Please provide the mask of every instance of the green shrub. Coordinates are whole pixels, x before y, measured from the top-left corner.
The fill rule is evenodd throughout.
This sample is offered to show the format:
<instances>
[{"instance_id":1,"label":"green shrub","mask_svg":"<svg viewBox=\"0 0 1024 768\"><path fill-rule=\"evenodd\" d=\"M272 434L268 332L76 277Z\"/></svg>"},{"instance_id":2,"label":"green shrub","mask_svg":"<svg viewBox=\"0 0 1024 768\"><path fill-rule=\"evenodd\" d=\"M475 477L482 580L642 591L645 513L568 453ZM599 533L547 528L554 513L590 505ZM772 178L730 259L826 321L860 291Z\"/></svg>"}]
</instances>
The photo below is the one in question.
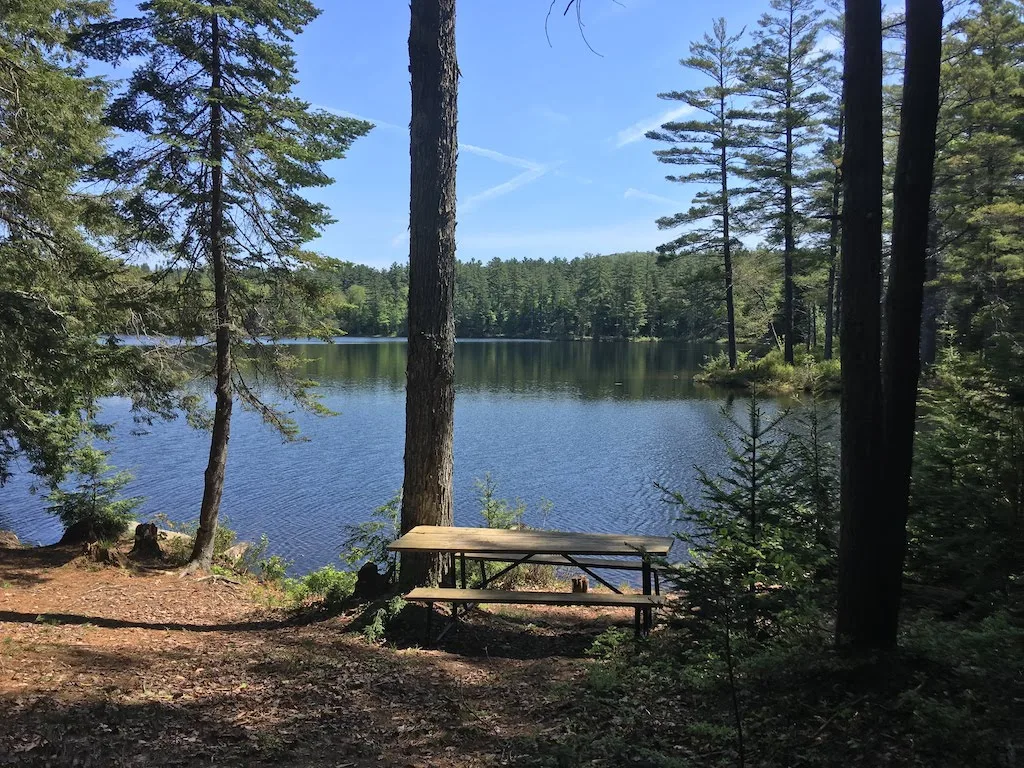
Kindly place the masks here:
<instances>
[{"instance_id":1,"label":"green shrub","mask_svg":"<svg viewBox=\"0 0 1024 768\"><path fill-rule=\"evenodd\" d=\"M291 565L291 562L278 555L274 555L267 558L261 559L257 562L258 572L261 580L267 583L277 583L284 580Z\"/></svg>"},{"instance_id":2,"label":"green shrub","mask_svg":"<svg viewBox=\"0 0 1024 768\"><path fill-rule=\"evenodd\" d=\"M283 580L285 591L294 604L298 605L306 602L313 598L326 610L335 610L352 596L357 578L355 572L338 570L331 566L325 566L301 578Z\"/></svg>"},{"instance_id":3,"label":"green shrub","mask_svg":"<svg viewBox=\"0 0 1024 768\"><path fill-rule=\"evenodd\" d=\"M386 637L389 624L405 609L407 602L401 597L393 597L375 612L372 618L362 630L363 638L372 643L381 643Z\"/></svg>"},{"instance_id":4,"label":"green shrub","mask_svg":"<svg viewBox=\"0 0 1024 768\"><path fill-rule=\"evenodd\" d=\"M794 365L785 364L783 353L776 348L759 358L754 358L748 351L737 354L737 367L730 370L727 354L720 354L707 361L694 379L698 383L731 388L748 389L755 388L762 392L838 392L840 387L840 360L819 360L813 355L802 351L795 354Z\"/></svg>"},{"instance_id":5,"label":"green shrub","mask_svg":"<svg viewBox=\"0 0 1024 768\"><path fill-rule=\"evenodd\" d=\"M909 536L908 564L916 579L980 594L1009 593L1024 581L1024 469L1024 401L1020 388L1006 382L977 356L965 356L949 350L933 370L933 380L921 393L915 449Z\"/></svg>"},{"instance_id":6,"label":"green shrub","mask_svg":"<svg viewBox=\"0 0 1024 768\"><path fill-rule=\"evenodd\" d=\"M399 536L399 522L402 499L402 493L400 489L389 501L372 512L370 520L360 524L347 526L347 537L343 543L341 559L346 563L354 566L369 562L385 565L384 573L393 581L397 578L398 564L397 553L387 550L387 545Z\"/></svg>"},{"instance_id":7,"label":"green shrub","mask_svg":"<svg viewBox=\"0 0 1024 768\"><path fill-rule=\"evenodd\" d=\"M125 533L136 509L143 501L142 497L120 498L120 494L133 479L129 472L116 472L107 461L109 453L98 449L91 443L76 448L71 458L71 468L75 481L67 488L53 486L46 497L49 502L47 510L58 517L66 529L74 528L83 529L83 537L101 540L116 540Z\"/></svg>"}]
</instances>

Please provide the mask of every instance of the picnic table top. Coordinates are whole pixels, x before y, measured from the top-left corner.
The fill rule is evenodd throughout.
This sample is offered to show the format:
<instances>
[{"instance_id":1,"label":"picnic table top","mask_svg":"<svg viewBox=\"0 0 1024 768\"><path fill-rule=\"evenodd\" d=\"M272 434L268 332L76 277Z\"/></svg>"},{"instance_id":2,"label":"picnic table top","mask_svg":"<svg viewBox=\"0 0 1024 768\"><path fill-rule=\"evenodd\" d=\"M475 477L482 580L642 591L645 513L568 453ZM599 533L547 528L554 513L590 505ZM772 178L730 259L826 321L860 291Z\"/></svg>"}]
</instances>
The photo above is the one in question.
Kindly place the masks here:
<instances>
[{"instance_id":1,"label":"picnic table top","mask_svg":"<svg viewBox=\"0 0 1024 768\"><path fill-rule=\"evenodd\" d=\"M666 556L675 540L671 537L533 530L477 528L446 526L417 526L387 546L388 550L401 552L418 551L445 552L510 553L638 556L641 549L654 556Z\"/></svg>"}]
</instances>

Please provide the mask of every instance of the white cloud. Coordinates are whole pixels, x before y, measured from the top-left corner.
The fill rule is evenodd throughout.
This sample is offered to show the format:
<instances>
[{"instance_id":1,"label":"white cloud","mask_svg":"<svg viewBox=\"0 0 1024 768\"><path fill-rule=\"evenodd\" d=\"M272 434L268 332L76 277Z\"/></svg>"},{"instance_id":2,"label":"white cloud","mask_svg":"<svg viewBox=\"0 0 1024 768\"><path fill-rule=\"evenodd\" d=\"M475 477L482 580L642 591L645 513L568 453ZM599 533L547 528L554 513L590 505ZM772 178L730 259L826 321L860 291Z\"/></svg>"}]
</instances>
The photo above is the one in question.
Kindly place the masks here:
<instances>
[{"instance_id":1,"label":"white cloud","mask_svg":"<svg viewBox=\"0 0 1024 768\"><path fill-rule=\"evenodd\" d=\"M681 206L679 202L663 196L630 187L625 192L623 196L625 199L635 198L657 203L661 205L670 206L677 208Z\"/></svg>"},{"instance_id":2,"label":"white cloud","mask_svg":"<svg viewBox=\"0 0 1024 768\"><path fill-rule=\"evenodd\" d=\"M372 123L375 127L392 131L408 132L408 128L387 121L379 120L354 113L349 111L318 104L310 105L315 109L322 110L342 117L346 117L366 121Z\"/></svg>"},{"instance_id":3,"label":"white cloud","mask_svg":"<svg viewBox=\"0 0 1024 768\"><path fill-rule=\"evenodd\" d=\"M553 167L532 160L514 156L492 149L460 141L458 146L461 151L521 169L524 171L506 181L472 195L460 201L459 209L460 213L466 213L483 203L514 191L535 181L549 172ZM408 129L393 123L377 120L347 111L320 105L313 106L339 115L368 121L379 127L392 131L408 133ZM392 241L392 247L399 247L405 241L395 237Z\"/></svg>"},{"instance_id":4,"label":"white cloud","mask_svg":"<svg viewBox=\"0 0 1024 768\"><path fill-rule=\"evenodd\" d=\"M390 243L392 248L399 248L403 246L407 246L409 242L409 233L407 229L398 233L391 239Z\"/></svg>"},{"instance_id":5,"label":"white cloud","mask_svg":"<svg viewBox=\"0 0 1024 768\"><path fill-rule=\"evenodd\" d=\"M814 49L821 53L830 53L837 52L842 50L843 42L841 39L831 34L827 34L820 39Z\"/></svg>"},{"instance_id":6,"label":"white cloud","mask_svg":"<svg viewBox=\"0 0 1024 768\"><path fill-rule=\"evenodd\" d=\"M466 143L459 143L460 150L464 151L502 163L532 170L542 169L542 165L533 161L508 155L494 150Z\"/></svg>"},{"instance_id":7,"label":"white cloud","mask_svg":"<svg viewBox=\"0 0 1024 768\"><path fill-rule=\"evenodd\" d=\"M482 203L516 190L537 180L547 173L547 168L541 166L527 170L507 181L484 190L469 197L460 203L459 212L467 213Z\"/></svg>"},{"instance_id":8,"label":"white cloud","mask_svg":"<svg viewBox=\"0 0 1024 768\"><path fill-rule=\"evenodd\" d=\"M494 150L465 143L459 143L460 150L525 170L511 179L472 195L459 202L459 209L460 213L467 213L486 201L494 199L523 187L537 180L549 172L550 167L532 160L512 156Z\"/></svg>"},{"instance_id":9,"label":"white cloud","mask_svg":"<svg viewBox=\"0 0 1024 768\"><path fill-rule=\"evenodd\" d=\"M619 148L643 139L647 132L658 128L665 123L674 121L694 111L693 107L685 105L674 108L656 116L652 116L636 122L618 132L615 138L615 146Z\"/></svg>"}]
</instances>

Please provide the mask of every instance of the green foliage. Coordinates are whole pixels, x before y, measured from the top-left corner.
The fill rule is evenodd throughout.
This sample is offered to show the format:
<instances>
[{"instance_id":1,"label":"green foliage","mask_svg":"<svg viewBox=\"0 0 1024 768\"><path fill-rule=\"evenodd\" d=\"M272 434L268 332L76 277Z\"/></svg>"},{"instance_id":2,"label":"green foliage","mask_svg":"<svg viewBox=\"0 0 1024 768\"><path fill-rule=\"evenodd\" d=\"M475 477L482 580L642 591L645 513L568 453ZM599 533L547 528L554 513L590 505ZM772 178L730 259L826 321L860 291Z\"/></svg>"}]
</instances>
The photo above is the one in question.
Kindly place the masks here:
<instances>
[{"instance_id":1,"label":"green foliage","mask_svg":"<svg viewBox=\"0 0 1024 768\"><path fill-rule=\"evenodd\" d=\"M836 651L826 630L783 634L766 643L749 641L737 634L733 647L734 685L744 730L745 765L785 768L796 765L823 768L839 765L1004 766L1020 730L1013 697L1006 694L1019 684L1019 664L1006 662L1017 657L1024 630L1009 614L1000 612L978 623L944 622L922 615L907 622L900 653L878 656L845 655ZM568 718L545 729L542 735L522 745L521 765L611 767L630 763L734 768L739 764L732 689L721 645L694 641L683 625L681 631L656 633L640 651L632 641L610 646L571 690L574 711L586 712L586 718ZM645 746L642 761L636 761L638 742ZM650 709L651 701L662 705L656 712Z\"/></svg>"},{"instance_id":2,"label":"green foliage","mask_svg":"<svg viewBox=\"0 0 1024 768\"><path fill-rule=\"evenodd\" d=\"M475 479L475 487L478 494L477 498L480 505L480 511L486 527L493 528L525 528L525 519L529 510L525 501L519 498L512 500L497 498L497 484L492 478L490 473L486 473L484 479ZM548 500L542 500L537 512L542 528L552 510L552 503Z\"/></svg>"},{"instance_id":3,"label":"green foliage","mask_svg":"<svg viewBox=\"0 0 1024 768\"><path fill-rule=\"evenodd\" d=\"M362 630L363 637L370 643L378 644L386 638L389 625L407 607L407 603L402 597L394 597L387 601L384 606L376 610L371 619Z\"/></svg>"},{"instance_id":4,"label":"green foliage","mask_svg":"<svg viewBox=\"0 0 1024 768\"><path fill-rule=\"evenodd\" d=\"M287 438L297 437L295 421L276 403L262 400L262 387L271 383L276 393L316 413L325 413L305 373L304 362L273 343L282 336L330 337L338 332L310 314L324 298L324 285L315 272L327 262L303 247L333 222L326 205L308 200L307 189L328 186L333 181L323 170L322 163L343 158L353 141L371 130L368 123L315 110L292 93L296 83L293 38L320 13L306 0L277 4L246 0L215 6L200 0L141 3L138 16L93 24L78 37L78 46L87 54L116 66L130 59L139 62L107 107L106 121L121 133L118 148L93 167L98 180L121 186L119 213L147 247L166 257L164 268L145 274L151 297L175 332L190 341L213 337L217 320L208 305L215 253L226 252L226 271L220 287L224 289L231 348L231 385L239 400ZM216 244L212 241L214 198L212 165L223 170L223 221ZM216 27L218 57L211 56Z\"/></svg>"},{"instance_id":5,"label":"green foliage","mask_svg":"<svg viewBox=\"0 0 1024 768\"><path fill-rule=\"evenodd\" d=\"M748 352L739 353L736 369L730 369L727 356L720 354L708 360L694 378L698 383L741 389L756 389L761 393L838 392L840 385L840 360L822 360L804 353L797 353L793 366L785 363L782 351L774 349L758 359Z\"/></svg>"},{"instance_id":6,"label":"green foliage","mask_svg":"<svg viewBox=\"0 0 1024 768\"><path fill-rule=\"evenodd\" d=\"M262 534L259 541L248 546L238 559L231 565L237 573L247 573L257 575L261 581L267 584L279 584L283 582L292 563L279 555L267 555L270 542L266 534ZM215 539L215 551L217 546Z\"/></svg>"},{"instance_id":7,"label":"green foliage","mask_svg":"<svg viewBox=\"0 0 1024 768\"><path fill-rule=\"evenodd\" d=\"M477 490L481 516L487 528L527 528L525 520L529 510L526 502L519 498L512 500L497 497L497 485L488 472L483 479L476 479L475 484ZM515 568L495 583L503 588L513 589L527 587L542 588L551 587L557 582L556 570L553 566L525 563ZM537 511L540 527L544 527L553 507L552 502L546 499L541 501ZM483 566L489 578L495 575L506 567L508 563L488 562Z\"/></svg>"},{"instance_id":8,"label":"green foliage","mask_svg":"<svg viewBox=\"0 0 1024 768\"><path fill-rule=\"evenodd\" d=\"M140 348L122 345L113 334L133 330L147 314L142 281L118 258L108 255L121 230L110 208L111 198L84 184L85 169L101 158L109 132L100 122L108 85L100 78L87 75L84 60L73 51L72 40L85 26L109 14L108 2L84 0L13 1L4 3L0 16L0 197L0 414L0 486L8 479L19 457L27 459L25 468L52 483L59 483L69 468L83 432L98 428L92 422L97 398L110 395L130 396L139 419L170 415L176 403L172 395L178 371L171 361L157 366Z\"/></svg>"},{"instance_id":9,"label":"green foliage","mask_svg":"<svg viewBox=\"0 0 1024 768\"><path fill-rule=\"evenodd\" d=\"M198 529L198 521L194 520L182 523L171 520L164 514L157 514L152 517L151 521L163 529L179 535L168 538L164 546L167 557L170 562L182 565L188 562L195 544L195 539ZM226 562L225 553L236 543L237 533L229 527L230 521L227 517L222 517L215 533L214 542L214 559L222 562ZM238 563L228 563L244 573L245 569L238 568Z\"/></svg>"},{"instance_id":10,"label":"green foliage","mask_svg":"<svg viewBox=\"0 0 1024 768\"><path fill-rule=\"evenodd\" d=\"M822 570L828 565L832 552L818 542L834 532L834 520L828 520L826 531L821 531L812 523L829 510L817 510L819 482L830 490L822 455L819 478L808 484L803 475L813 467L803 454L823 451L820 434L800 437L808 443L791 457L794 437L781 427L789 412L767 413L755 397L750 397L742 422L725 408L723 412L733 429L722 436L727 452L726 469L713 474L697 467L703 505L694 507L678 493L670 493L668 498L682 508L683 531L676 534L688 547L691 561L668 569L668 576L698 609L697 626L712 634L724 631L727 644L731 632L741 632L756 638L774 635L789 626L800 626L812 620L812 604Z\"/></svg>"},{"instance_id":11,"label":"green foliage","mask_svg":"<svg viewBox=\"0 0 1024 768\"><path fill-rule=\"evenodd\" d=\"M1024 415L1024 405L1018 392L1012 390L976 355L961 355L950 349L933 371L934 381L922 392L912 488L912 511L909 522L909 566L913 573L927 582L983 593L1019 590L1024 576Z\"/></svg>"},{"instance_id":12,"label":"green foliage","mask_svg":"<svg viewBox=\"0 0 1024 768\"><path fill-rule=\"evenodd\" d=\"M96 448L91 442L76 448L71 457L70 464L75 482L67 484L70 488L53 485L47 496L49 503L46 510L58 517L66 529L75 526L87 526L91 536L99 540L116 540L125 533L134 511L144 500L140 497L122 498L121 494L133 478L129 472L115 472L107 460L109 453Z\"/></svg>"},{"instance_id":13,"label":"green foliage","mask_svg":"<svg viewBox=\"0 0 1024 768\"><path fill-rule=\"evenodd\" d=\"M839 523L839 454L838 401L822 399L819 392L813 391L792 413L787 426L787 472L793 508L793 523L801 528L805 535L792 539L792 546L799 547L799 558L814 576L808 586L829 591L834 580L838 549Z\"/></svg>"},{"instance_id":14,"label":"green foliage","mask_svg":"<svg viewBox=\"0 0 1024 768\"><path fill-rule=\"evenodd\" d=\"M935 284L945 323L954 331L954 340L972 351L984 351L995 369L1024 371L1024 306L1019 298L1024 290L1024 184L1024 133L1019 129L1024 122L1024 12L1016 0L985 0L973 4L948 30L944 41L941 104L938 129L934 198L935 209L934 236L938 264Z\"/></svg>"},{"instance_id":15,"label":"green foliage","mask_svg":"<svg viewBox=\"0 0 1024 768\"><path fill-rule=\"evenodd\" d=\"M384 573L392 580L396 579L399 565L397 553L387 550L387 545L398 537L402 496L400 489L389 501L374 510L369 521L360 524L346 526L347 536L342 545L342 560L348 564L353 566L368 562L385 565Z\"/></svg>"},{"instance_id":16,"label":"green foliage","mask_svg":"<svg viewBox=\"0 0 1024 768\"><path fill-rule=\"evenodd\" d=\"M481 506L481 514L487 528L524 528L524 519L526 512L526 504L521 499L517 499L513 502L495 497L497 486L488 472L483 479L476 479L475 484L478 494L478 500Z\"/></svg>"},{"instance_id":17,"label":"green foliage","mask_svg":"<svg viewBox=\"0 0 1024 768\"><path fill-rule=\"evenodd\" d=\"M356 579L356 574L350 571L338 570L331 566L325 566L303 577L295 582L290 591L298 599L305 599L309 597L318 598L326 610L335 610L353 595Z\"/></svg>"}]
</instances>

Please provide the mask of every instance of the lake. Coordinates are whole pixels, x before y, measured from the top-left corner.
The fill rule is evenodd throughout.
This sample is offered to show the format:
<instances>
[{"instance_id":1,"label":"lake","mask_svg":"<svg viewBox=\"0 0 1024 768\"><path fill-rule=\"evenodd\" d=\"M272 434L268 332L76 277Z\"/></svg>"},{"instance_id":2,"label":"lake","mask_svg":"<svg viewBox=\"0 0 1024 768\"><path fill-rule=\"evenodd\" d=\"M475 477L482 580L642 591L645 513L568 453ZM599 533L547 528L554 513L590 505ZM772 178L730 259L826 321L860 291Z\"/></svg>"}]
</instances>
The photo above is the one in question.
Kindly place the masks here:
<instances>
[{"instance_id":1,"label":"lake","mask_svg":"<svg viewBox=\"0 0 1024 768\"><path fill-rule=\"evenodd\" d=\"M570 530L664 534L676 529L677 508L665 502L657 483L697 500L695 464L714 468L725 455L716 435L726 424L720 412L728 394L693 385L691 376L714 347L689 344L661 343L459 340L456 350L457 390L455 420L455 518L458 525L481 524L475 482L490 472L500 498L522 498L529 506L526 523ZM325 418L296 413L306 442L285 443L253 414L235 408L222 510L245 541L267 533L273 552L292 560L297 574L337 561L346 525L363 521L400 488L403 476L405 340L344 339L335 344L294 343L295 351L309 359L310 374L320 382L324 403L340 415ZM136 474L129 492L146 498L139 519L163 513L176 522L197 519L209 438L180 421L157 424L137 435L124 400L105 401L102 417L116 423L113 463ZM13 529L23 540L49 544L59 539L60 525L45 512L43 498L30 493L31 477L18 475L0 491L0 529ZM553 506L546 520L540 520L539 507L546 498Z\"/></svg>"}]
</instances>

